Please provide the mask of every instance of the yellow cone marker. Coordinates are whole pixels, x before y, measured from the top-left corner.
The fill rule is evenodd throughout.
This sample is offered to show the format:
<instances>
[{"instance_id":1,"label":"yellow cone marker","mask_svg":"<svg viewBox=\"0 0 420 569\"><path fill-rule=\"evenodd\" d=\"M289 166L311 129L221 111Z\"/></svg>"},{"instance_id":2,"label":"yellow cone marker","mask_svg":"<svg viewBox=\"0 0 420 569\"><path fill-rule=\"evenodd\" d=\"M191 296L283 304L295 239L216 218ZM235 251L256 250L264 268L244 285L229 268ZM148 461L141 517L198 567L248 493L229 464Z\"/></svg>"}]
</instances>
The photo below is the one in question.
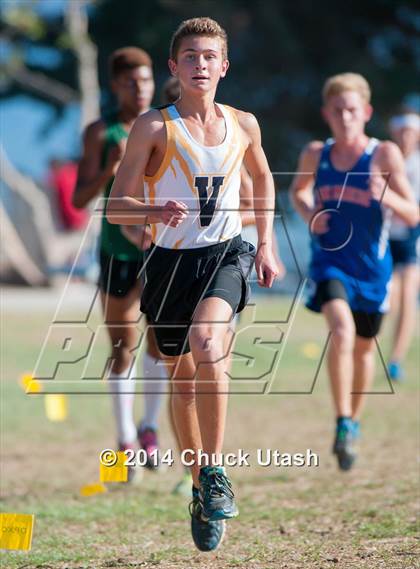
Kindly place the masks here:
<instances>
[{"instance_id":1,"label":"yellow cone marker","mask_svg":"<svg viewBox=\"0 0 420 569\"><path fill-rule=\"evenodd\" d=\"M107 488L101 483L94 483L96 484L91 484L85 485L80 488L80 495L85 497L107 492Z\"/></svg>"},{"instance_id":2,"label":"yellow cone marker","mask_svg":"<svg viewBox=\"0 0 420 569\"><path fill-rule=\"evenodd\" d=\"M115 464L108 466L101 461L100 464L100 482L127 482L128 476L128 470L125 464L127 457L125 453L121 451L115 453L117 459Z\"/></svg>"},{"instance_id":3,"label":"yellow cone marker","mask_svg":"<svg viewBox=\"0 0 420 569\"><path fill-rule=\"evenodd\" d=\"M318 359L321 355L321 349L319 345L315 343L311 342L310 342L303 344L301 350L304 356L308 358L309 359Z\"/></svg>"},{"instance_id":4,"label":"yellow cone marker","mask_svg":"<svg viewBox=\"0 0 420 569\"><path fill-rule=\"evenodd\" d=\"M42 392L42 385L40 382L33 378L34 377L30 374L23 374L20 378L20 383L22 387L25 391L27 393L38 393Z\"/></svg>"},{"instance_id":5,"label":"yellow cone marker","mask_svg":"<svg viewBox=\"0 0 420 569\"><path fill-rule=\"evenodd\" d=\"M32 536L34 521L34 515L13 513L0 513L0 549L27 550L31 549Z\"/></svg>"},{"instance_id":6,"label":"yellow cone marker","mask_svg":"<svg viewBox=\"0 0 420 569\"><path fill-rule=\"evenodd\" d=\"M45 394L45 412L48 419L53 422L57 422L64 421L67 417L67 400L65 395L61 394Z\"/></svg>"}]
</instances>

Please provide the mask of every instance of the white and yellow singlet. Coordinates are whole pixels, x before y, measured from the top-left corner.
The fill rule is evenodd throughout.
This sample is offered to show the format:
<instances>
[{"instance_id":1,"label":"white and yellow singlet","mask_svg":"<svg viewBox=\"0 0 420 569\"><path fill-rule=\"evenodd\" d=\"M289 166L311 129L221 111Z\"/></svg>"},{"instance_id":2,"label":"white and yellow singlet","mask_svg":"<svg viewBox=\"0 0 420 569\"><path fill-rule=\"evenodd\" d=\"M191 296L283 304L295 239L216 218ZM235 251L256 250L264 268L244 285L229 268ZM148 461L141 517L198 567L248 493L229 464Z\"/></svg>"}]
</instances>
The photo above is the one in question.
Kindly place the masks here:
<instances>
[{"instance_id":1,"label":"white and yellow singlet","mask_svg":"<svg viewBox=\"0 0 420 569\"><path fill-rule=\"evenodd\" d=\"M199 143L193 138L174 105L159 110L165 122L167 137L166 151L160 167L154 176L144 176L144 183L146 204L163 206L169 200L181 201L187 205L189 213L186 219L176 228L159 223L152 225L152 238L154 243L161 247L172 249L188 249L208 246L228 240L241 233L241 219L239 210L240 198L240 171L245 149L238 121L233 109L225 105L217 104L225 119L226 134L222 143L216 146L205 146Z\"/></svg>"}]
</instances>

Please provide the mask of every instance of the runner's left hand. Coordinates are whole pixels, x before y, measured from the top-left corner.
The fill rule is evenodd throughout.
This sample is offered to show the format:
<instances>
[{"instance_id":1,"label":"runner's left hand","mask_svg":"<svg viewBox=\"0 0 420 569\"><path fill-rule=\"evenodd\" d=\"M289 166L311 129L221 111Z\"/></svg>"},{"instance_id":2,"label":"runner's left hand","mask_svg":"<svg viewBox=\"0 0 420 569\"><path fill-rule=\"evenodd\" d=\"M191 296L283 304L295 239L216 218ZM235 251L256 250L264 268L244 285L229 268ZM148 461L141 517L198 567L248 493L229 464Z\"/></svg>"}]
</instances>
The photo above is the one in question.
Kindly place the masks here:
<instances>
[{"instance_id":1,"label":"runner's left hand","mask_svg":"<svg viewBox=\"0 0 420 569\"><path fill-rule=\"evenodd\" d=\"M274 257L271 249L266 245L260 245L255 260L255 267L258 279L258 284L262 287L270 289L275 279L280 274L280 268Z\"/></svg>"}]
</instances>

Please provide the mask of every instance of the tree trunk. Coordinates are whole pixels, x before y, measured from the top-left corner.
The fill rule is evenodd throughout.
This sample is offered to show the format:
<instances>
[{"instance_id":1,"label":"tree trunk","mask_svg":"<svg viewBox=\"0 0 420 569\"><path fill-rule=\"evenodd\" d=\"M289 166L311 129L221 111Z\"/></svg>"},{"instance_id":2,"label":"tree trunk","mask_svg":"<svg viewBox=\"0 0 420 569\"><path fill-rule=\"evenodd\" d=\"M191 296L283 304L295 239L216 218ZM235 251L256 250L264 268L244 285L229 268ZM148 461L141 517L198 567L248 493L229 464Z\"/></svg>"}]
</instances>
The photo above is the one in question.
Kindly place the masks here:
<instances>
[{"instance_id":1,"label":"tree trunk","mask_svg":"<svg viewBox=\"0 0 420 569\"><path fill-rule=\"evenodd\" d=\"M86 125L98 118L100 113L100 91L98 79L97 62L97 49L94 43L90 39L88 33L88 19L86 9L86 1L80 0L78 1L71 1L67 3L66 20L68 31L72 41L72 48L78 60L78 79L81 98L81 128L84 129Z\"/></svg>"}]
</instances>

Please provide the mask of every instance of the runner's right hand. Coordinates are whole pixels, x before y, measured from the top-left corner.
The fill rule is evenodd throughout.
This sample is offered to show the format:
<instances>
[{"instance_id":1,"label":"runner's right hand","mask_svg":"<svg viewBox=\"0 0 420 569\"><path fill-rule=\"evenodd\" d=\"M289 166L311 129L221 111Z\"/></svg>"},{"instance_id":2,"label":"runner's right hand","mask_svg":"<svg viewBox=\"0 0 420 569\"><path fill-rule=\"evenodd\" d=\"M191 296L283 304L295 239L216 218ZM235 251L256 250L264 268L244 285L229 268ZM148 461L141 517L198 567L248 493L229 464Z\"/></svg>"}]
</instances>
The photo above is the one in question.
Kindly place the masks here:
<instances>
[{"instance_id":1,"label":"runner's right hand","mask_svg":"<svg viewBox=\"0 0 420 569\"><path fill-rule=\"evenodd\" d=\"M178 227L184 220L187 216L188 212L188 207L183 202L173 201L169 200L163 207L161 211L161 222L171 227Z\"/></svg>"}]
</instances>

